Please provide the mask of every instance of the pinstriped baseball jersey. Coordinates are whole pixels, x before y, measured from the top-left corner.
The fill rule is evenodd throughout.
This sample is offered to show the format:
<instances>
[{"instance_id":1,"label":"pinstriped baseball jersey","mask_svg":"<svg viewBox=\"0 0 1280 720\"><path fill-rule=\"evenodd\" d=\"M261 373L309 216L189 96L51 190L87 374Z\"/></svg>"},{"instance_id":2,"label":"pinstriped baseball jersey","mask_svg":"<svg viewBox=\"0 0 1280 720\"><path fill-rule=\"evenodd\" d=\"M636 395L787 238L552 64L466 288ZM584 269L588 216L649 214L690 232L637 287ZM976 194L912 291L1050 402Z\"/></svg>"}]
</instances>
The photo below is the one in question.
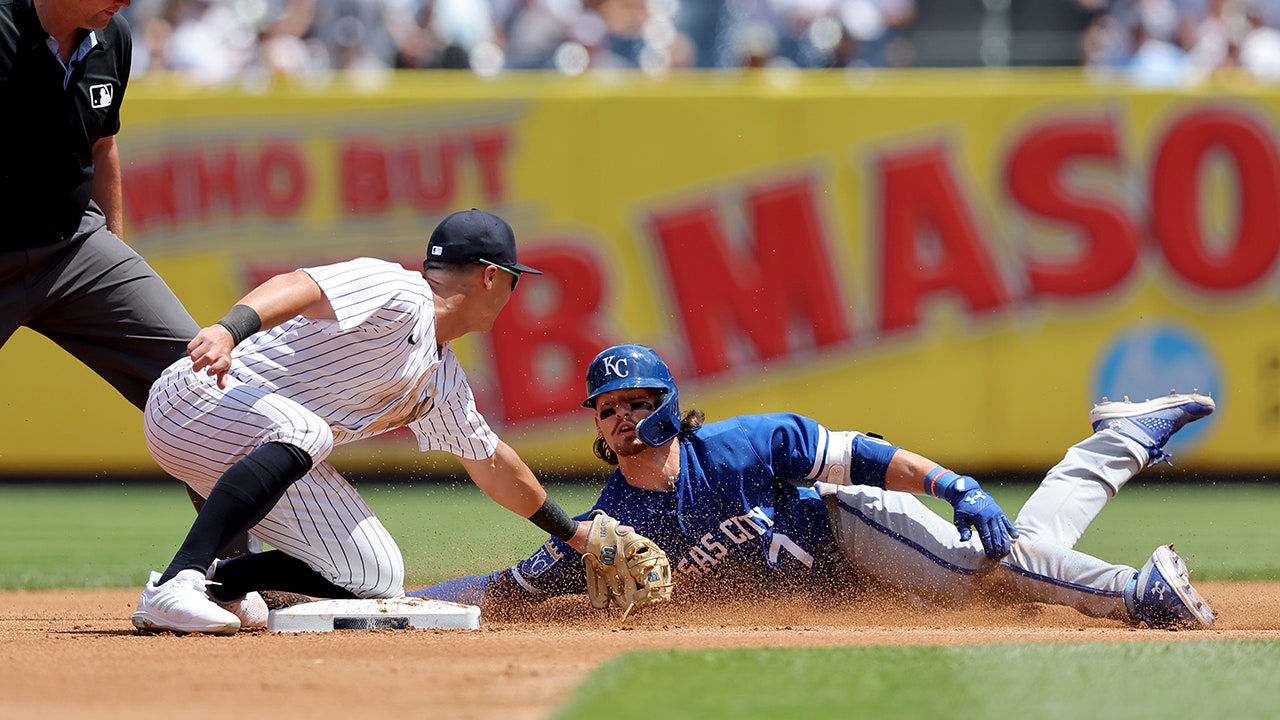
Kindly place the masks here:
<instances>
[{"instance_id":1,"label":"pinstriped baseball jersey","mask_svg":"<svg viewBox=\"0 0 1280 720\"><path fill-rule=\"evenodd\" d=\"M468 459L488 458L495 451L499 439L475 407L474 398L464 372L448 344L437 344L432 290L422 275L389 262L368 257L304 270L317 282L332 306L338 321L308 319L299 316L249 338L234 351L231 375L241 382L269 390L301 404L330 424L336 446L405 426L412 429L422 450L443 450Z\"/></svg>"},{"instance_id":2,"label":"pinstriped baseball jersey","mask_svg":"<svg viewBox=\"0 0 1280 720\"><path fill-rule=\"evenodd\" d=\"M192 360L185 357L170 367L152 387L145 413L146 440L154 460L206 498L226 470L256 447L273 441L296 445L311 457L315 466L292 486L252 531L258 538L304 562L331 582L361 597L390 597L403 593L404 561L397 544L355 489L325 460L333 446L407 426L416 434L421 450L444 450L465 458L482 459L495 453L499 440L476 408L466 376L447 343L437 343L433 293L422 275L381 260L362 258L332 265L304 269L319 285L333 308L336 320L313 320L299 316L250 337L235 349L225 390L208 374L192 372Z\"/></svg>"}]
</instances>

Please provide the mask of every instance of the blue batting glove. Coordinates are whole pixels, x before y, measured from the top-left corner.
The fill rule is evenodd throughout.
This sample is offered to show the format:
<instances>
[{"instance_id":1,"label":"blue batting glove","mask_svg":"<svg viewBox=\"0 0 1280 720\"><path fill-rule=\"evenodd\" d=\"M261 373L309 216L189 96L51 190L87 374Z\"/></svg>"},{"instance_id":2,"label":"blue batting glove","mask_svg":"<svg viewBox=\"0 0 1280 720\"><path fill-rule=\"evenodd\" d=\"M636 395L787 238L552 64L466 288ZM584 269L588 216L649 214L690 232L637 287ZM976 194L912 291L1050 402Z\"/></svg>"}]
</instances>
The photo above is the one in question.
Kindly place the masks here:
<instances>
[{"instance_id":1,"label":"blue batting glove","mask_svg":"<svg viewBox=\"0 0 1280 720\"><path fill-rule=\"evenodd\" d=\"M999 560L1010 553L1013 539L1018 537L1017 530L1000 507L992 497L980 488L975 487L962 495L954 505L955 511L954 520L962 541L968 541L972 536L971 526L977 529L986 556L993 560Z\"/></svg>"},{"instance_id":2,"label":"blue batting glove","mask_svg":"<svg viewBox=\"0 0 1280 720\"><path fill-rule=\"evenodd\" d=\"M977 528L986 556L997 561L1010 553L1013 539L1018 537L1018 532L994 499L984 491L972 477L958 474L937 465L926 476L923 489L926 494L942 498L951 503L955 511L954 523L960 534L960 540L967 542L972 536L971 528Z\"/></svg>"}]
</instances>

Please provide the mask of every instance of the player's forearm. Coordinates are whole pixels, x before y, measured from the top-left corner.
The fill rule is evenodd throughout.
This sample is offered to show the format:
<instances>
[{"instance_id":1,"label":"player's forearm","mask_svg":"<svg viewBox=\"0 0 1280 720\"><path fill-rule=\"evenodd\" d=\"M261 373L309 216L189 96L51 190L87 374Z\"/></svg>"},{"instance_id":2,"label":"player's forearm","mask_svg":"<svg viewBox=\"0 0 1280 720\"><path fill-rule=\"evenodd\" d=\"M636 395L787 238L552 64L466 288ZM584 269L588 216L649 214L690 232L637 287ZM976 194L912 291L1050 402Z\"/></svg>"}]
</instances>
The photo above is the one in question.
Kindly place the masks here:
<instances>
[{"instance_id":1,"label":"player's forearm","mask_svg":"<svg viewBox=\"0 0 1280 720\"><path fill-rule=\"evenodd\" d=\"M253 290L236 304L226 315L215 324L201 329L188 345L187 351L192 360L192 370L217 377L219 387L224 387L232 362L232 352L237 345L256 332L274 327L298 315L316 318L337 319L331 306L317 283L306 272L297 271L273 277Z\"/></svg>"},{"instance_id":2,"label":"player's forearm","mask_svg":"<svg viewBox=\"0 0 1280 720\"><path fill-rule=\"evenodd\" d=\"M470 477L486 495L507 509L529 520L542 529L564 541L580 552L585 549L590 523L572 520L546 492L533 473L513 449L500 441L493 456L484 460L461 460Z\"/></svg>"},{"instance_id":3,"label":"player's forearm","mask_svg":"<svg viewBox=\"0 0 1280 720\"><path fill-rule=\"evenodd\" d=\"M505 508L527 519L541 508L548 496L531 470L506 443L500 442L493 456L483 461L462 461L473 481L486 495Z\"/></svg>"},{"instance_id":4,"label":"player's forearm","mask_svg":"<svg viewBox=\"0 0 1280 720\"><path fill-rule=\"evenodd\" d=\"M885 486L887 490L918 494L925 494L924 482L930 471L937 466L937 463L913 452L900 448L895 452L886 472L885 481Z\"/></svg>"},{"instance_id":5,"label":"player's forearm","mask_svg":"<svg viewBox=\"0 0 1280 720\"><path fill-rule=\"evenodd\" d=\"M336 320L336 315L320 287L310 275L302 270L274 276L251 291L237 303L253 309L258 315L262 329L269 329L299 315L310 318Z\"/></svg>"}]
</instances>

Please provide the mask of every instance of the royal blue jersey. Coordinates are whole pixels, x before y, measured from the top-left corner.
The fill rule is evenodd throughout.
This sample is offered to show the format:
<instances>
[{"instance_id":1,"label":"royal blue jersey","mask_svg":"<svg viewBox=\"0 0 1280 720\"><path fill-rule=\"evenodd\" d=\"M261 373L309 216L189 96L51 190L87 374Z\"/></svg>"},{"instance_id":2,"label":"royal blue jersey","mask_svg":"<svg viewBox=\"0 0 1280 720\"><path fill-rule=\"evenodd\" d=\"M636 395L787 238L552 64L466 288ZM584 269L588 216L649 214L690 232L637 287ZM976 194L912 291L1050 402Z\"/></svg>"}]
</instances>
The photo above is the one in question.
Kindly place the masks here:
<instances>
[{"instance_id":1,"label":"royal blue jersey","mask_svg":"<svg viewBox=\"0 0 1280 720\"><path fill-rule=\"evenodd\" d=\"M790 587L800 590L826 588L846 572L828 522L826 504L810 486L815 479L829 478L833 463L854 482L883 485L884 471L895 448L856 432L831 432L813 420L792 413L735 417L680 434L681 472L671 492L645 490L629 485L618 469L613 472L594 506L651 539L669 555L677 585L722 586L765 580L773 587ZM490 583L508 574L532 599L587 591L579 553L552 537L533 554L508 569L480 578L458 579L413 594L441 599L482 603Z\"/></svg>"}]
</instances>

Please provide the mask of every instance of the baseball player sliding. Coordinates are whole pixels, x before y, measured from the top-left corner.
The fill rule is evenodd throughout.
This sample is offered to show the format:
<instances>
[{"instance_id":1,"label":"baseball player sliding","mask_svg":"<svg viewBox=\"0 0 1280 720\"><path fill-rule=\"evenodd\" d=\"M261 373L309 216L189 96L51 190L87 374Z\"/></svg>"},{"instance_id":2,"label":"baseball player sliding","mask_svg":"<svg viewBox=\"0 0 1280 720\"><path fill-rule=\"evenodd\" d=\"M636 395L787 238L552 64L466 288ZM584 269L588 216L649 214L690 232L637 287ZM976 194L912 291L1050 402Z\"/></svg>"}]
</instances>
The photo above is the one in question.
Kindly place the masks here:
<instances>
[{"instance_id":1,"label":"baseball player sliding","mask_svg":"<svg viewBox=\"0 0 1280 720\"><path fill-rule=\"evenodd\" d=\"M1190 584L1186 567L1170 546L1159 546L1141 569L1107 562L1071 549L1108 501L1139 471L1166 456L1162 447L1179 428L1214 411L1211 397L1174 394L1145 402L1104 402L1090 413L1095 432L1071 448L1028 500L1014 524L973 478L952 472L919 455L861 432L831 431L812 419L792 414L742 416L708 424L697 409L680 416L677 387L664 361L649 347L621 344L601 352L588 367L584 407L593 408L597 430L596 455L616 467L594 507L632 526L665 549L675 571L676 589L731 589L762 581L830 597L850 579L874 579L924 599L965 606L983 600L1064 604L1089 615L1159 628L1212 626L1215 617L1209 605ZM410 594L491 606L584 591L576 555L554 537L524 561L489 575L454 579ZM954 508L954 524L939 516L914 497L922 493L947 499Z\"/></svg>"},{"instance_id":2,"label":"baseball player sliding","mask_svg":"<svg viewBox=\"0 0 1280 720\"><path fill-rule=\"evenodd\" d=\"M514 234L504 219L477 209L448 215L431 233L423 273L409 272L397 264L365 258L278 275L250 292L218 323L202 329L188 347L189 355L170 366L152 388L145 409L145 437L156 462L208 499L167 570L152 573L131 620L139 630L232 634L242 627L265 626L267 611L257 590L276 589L329 598L385 598L403 594L404 563L397 544L359 494L326 460L333 447L406 426L414 432L421 450L445 450L457 456L472 480L493 499L578 550L584 550L590 523L574 521L550 498L517 453L499 439L476 408L468 381L448 342L465 334L489 330L523 274L540 272L517 262ZM215 562L215 553L237 534L249 530L277 550Z\"/></svg>"}]
</instances>

